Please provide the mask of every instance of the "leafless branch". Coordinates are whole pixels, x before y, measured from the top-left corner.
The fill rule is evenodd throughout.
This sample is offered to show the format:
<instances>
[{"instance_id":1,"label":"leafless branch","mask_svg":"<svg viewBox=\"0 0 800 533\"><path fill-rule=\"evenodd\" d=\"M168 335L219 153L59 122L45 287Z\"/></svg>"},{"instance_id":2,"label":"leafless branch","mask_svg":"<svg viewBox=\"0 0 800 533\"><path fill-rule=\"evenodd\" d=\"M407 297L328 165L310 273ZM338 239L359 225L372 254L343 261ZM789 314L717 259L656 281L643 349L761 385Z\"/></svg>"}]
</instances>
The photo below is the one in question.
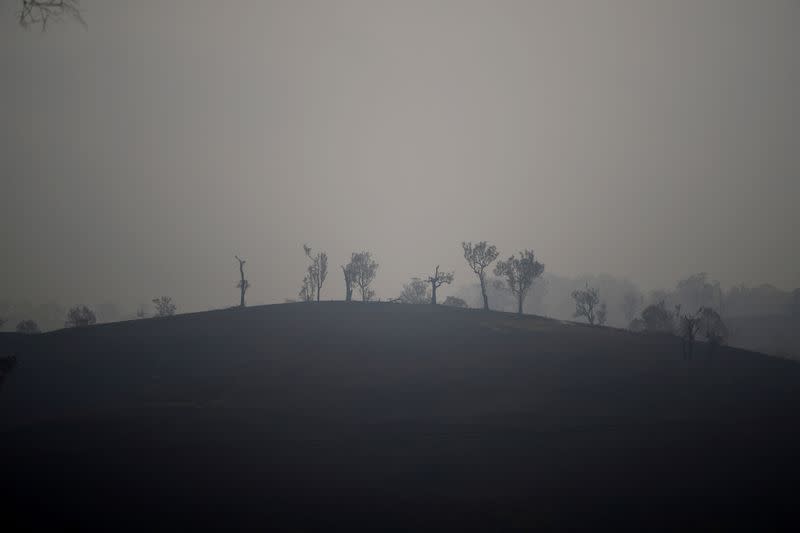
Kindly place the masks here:
<instances>
[{"instance_id":1,"label":"leafless branch","mask_svg":"<svg viewBox=\"0 0 800 533\"><path fill-rule=\"evenodd\" d=\"M51 21L59 21L66 17L70 17L76 19L82 26L86 27L87 25L82 15L80 7L80 0L21 0L21 8L19 12L19 24L24 28L39 25L42 31L46 30L47 24Z\"/></svg>"}]
</instances>

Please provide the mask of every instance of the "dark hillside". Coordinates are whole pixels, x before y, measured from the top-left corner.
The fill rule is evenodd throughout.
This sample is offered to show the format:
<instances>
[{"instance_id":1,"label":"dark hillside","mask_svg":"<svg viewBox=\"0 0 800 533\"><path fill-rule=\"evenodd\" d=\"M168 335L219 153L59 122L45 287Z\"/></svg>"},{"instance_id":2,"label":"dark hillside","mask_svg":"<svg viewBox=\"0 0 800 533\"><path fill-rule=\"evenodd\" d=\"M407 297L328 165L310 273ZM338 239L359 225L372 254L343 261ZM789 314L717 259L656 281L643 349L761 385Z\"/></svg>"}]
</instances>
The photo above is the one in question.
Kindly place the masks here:
<instances>
[{"instance_id":1,"label":"dark hillside","mask_svg":"<svg viewBox=\"0 0 800 533\"><path fill-rule=\"evenodd\" d=\"M536 318L439 307L326 302L236 309L112 324L24 337L8 334L0 337L0 351L17 354L18 363L0 388L0 447L9 467L3 471L4 515L31 525L76 523L110 529L181 525L332 525L345 521L373 527L444 524L511 526L621 519L646 521L650 526L738 524L742 518L774 522L791 495L784 490L798 475L796 417L800 403L800 364L737 349L721 348L710 359L699 344L693 362L682 361L679 340Z\"/></svg>"}]
</instances>

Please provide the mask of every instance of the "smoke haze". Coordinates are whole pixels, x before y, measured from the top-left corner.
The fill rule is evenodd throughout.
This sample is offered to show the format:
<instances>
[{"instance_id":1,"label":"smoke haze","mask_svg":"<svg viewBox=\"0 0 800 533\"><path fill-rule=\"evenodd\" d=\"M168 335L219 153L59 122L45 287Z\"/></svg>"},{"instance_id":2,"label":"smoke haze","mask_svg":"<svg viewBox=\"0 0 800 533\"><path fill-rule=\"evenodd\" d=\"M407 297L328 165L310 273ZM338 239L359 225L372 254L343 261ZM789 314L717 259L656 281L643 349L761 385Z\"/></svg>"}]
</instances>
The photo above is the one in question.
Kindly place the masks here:
<instances>
[{"instance_id":1,"label":"smoke haze","mask_svg":"<svg viewBox=\"0 0 800 533\"><path fill-rule=\"evenodd\" d=\"M83 1L88 29L67 22L50 26L46 32L20 30L15 21L16 2L0 3L0 173L4 187L0 197L1 297L64 303L117 301L130 308L161 294L172 295L182 312L238 304L236 253L247 259L248 303L270 303L296 296L306 264L302 243L328 252L331 270L322 299L342 299L344 291L339 268L354 250L369 250L381 265L374 286L379 297L396 296L409 277L430 274L437 264L456 273L456 283L442 297L475 280L463 261L460 241L490 240L506 255L531 247L549 271L565 276L609 274L634 281L643 288L670 287L687 274L706 270L725 284L770 282L786 290L800 286L800 262L795 231L800 224L800 131L800 4L793 1L561 1L327 1L243 2Z\"/></svg>"}]
</instances>

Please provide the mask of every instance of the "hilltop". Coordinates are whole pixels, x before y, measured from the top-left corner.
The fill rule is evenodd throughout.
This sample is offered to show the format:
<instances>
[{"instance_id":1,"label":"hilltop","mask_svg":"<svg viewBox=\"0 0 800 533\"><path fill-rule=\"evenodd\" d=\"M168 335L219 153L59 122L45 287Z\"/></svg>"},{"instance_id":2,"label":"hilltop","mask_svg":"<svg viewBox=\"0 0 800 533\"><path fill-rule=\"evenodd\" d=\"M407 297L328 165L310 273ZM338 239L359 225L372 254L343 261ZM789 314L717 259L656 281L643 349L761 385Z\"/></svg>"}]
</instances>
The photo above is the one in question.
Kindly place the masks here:
<instances>
[{"instance_id":1,"label":"hilltop","mask_svg":"<svg viewBox=\"0 0 800 533\"><path fill-rule=\"evenodd\" d=\"M800 364L734 348L721 348L709 358L700 344L692 361L683 361L677 337L639 334L536 317L438 307L371 303L324 302L317 304L282 304L116 323L29 336L2 334L0 350L17 354L18 364L0 388L0 448L10 467L4 471L4 515L28 525L75 523L100 527L182 525L291 524L298 527L352 523L373 527L420 525L550 525L599 520L643 520L650 524L736 524L741 518L775 519L790 496L784 490L800 471L793 454L800 441L794 427L800 401Z\"/></svg>"}]
</instances>

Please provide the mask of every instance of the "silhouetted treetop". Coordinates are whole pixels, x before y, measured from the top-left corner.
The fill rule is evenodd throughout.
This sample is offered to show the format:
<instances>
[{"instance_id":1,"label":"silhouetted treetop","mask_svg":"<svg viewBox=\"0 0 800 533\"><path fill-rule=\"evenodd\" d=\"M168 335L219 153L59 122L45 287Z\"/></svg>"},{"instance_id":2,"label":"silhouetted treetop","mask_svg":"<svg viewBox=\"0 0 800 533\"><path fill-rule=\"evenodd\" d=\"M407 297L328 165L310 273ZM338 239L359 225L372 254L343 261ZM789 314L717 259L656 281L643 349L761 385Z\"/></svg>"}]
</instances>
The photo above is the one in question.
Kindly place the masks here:
<instances>
[{"instance_id":1,"label":"silhouetted treetop","mask_svg":"<svg viewBox=\"0 0 800 533\"><path fill-rule=\"evenodd\" d=\"M489 306L486 286L485 269L498 258L499 253L494 245L490 245L485 241L481 241L473 245L471 242L462 242L464 257L472 271L478 276L483 300L483 308L489 311Z\"/></svg>"},{"instance_id":2,"label":"silhouetted treetop","mask_svg":"<svg viewBox=\"0 0 800 533\"><path fill-rule=\"evenodd\" d=\"M85 305L76 305L68 311L64 327L76 327L92 325L96 323L96 315L90 308Z\"/></svg>"},{"instance_id":3,"label":"silhouetted treetop","mask_svg":"<svg viewBox=\"0 0 800 533\"><path fill-rule=\"evenodd\" d=\"M544 265L536 260L533 250L525 250L518 253L519 257L511 256L505 261L499 261L495 267L494 272L496 276L502 276L505 280L505 287L516 297L518 305L518 314L522 314L524 300L530 288L536 279L542 275L544 271Z\"/></svg>"},{"instance_id":4,"label":"silhouetted treetop","mask_svg":"<svg viewBox=\"0 0 800 533\"><path fill-rule=\"evenodd\" d=\"M354 252L351 257L351 260L345 270L352 276L352 281L361 293L362 301L366 302L372 300L374 296L374 291L370 288L370 284L374 281L379 264L372 259L370 252L364 251L362 252Z\"/></svg>"},{"instance_id":5,"label":"silhouetted treetop","mask_svg":"<svg viewBox=\"0 0 800 533\"><path fill-rule=\"evenodd\" d=\"M586 288L573 291L571 295L575 303L576 308L573 316L576 318L585 317L590 325L594 325L597 317L595 309L600 302L597 288L590 288L587 281ZM605 322L605 314L604 319Z\"/></svg>"}]
</instances>

